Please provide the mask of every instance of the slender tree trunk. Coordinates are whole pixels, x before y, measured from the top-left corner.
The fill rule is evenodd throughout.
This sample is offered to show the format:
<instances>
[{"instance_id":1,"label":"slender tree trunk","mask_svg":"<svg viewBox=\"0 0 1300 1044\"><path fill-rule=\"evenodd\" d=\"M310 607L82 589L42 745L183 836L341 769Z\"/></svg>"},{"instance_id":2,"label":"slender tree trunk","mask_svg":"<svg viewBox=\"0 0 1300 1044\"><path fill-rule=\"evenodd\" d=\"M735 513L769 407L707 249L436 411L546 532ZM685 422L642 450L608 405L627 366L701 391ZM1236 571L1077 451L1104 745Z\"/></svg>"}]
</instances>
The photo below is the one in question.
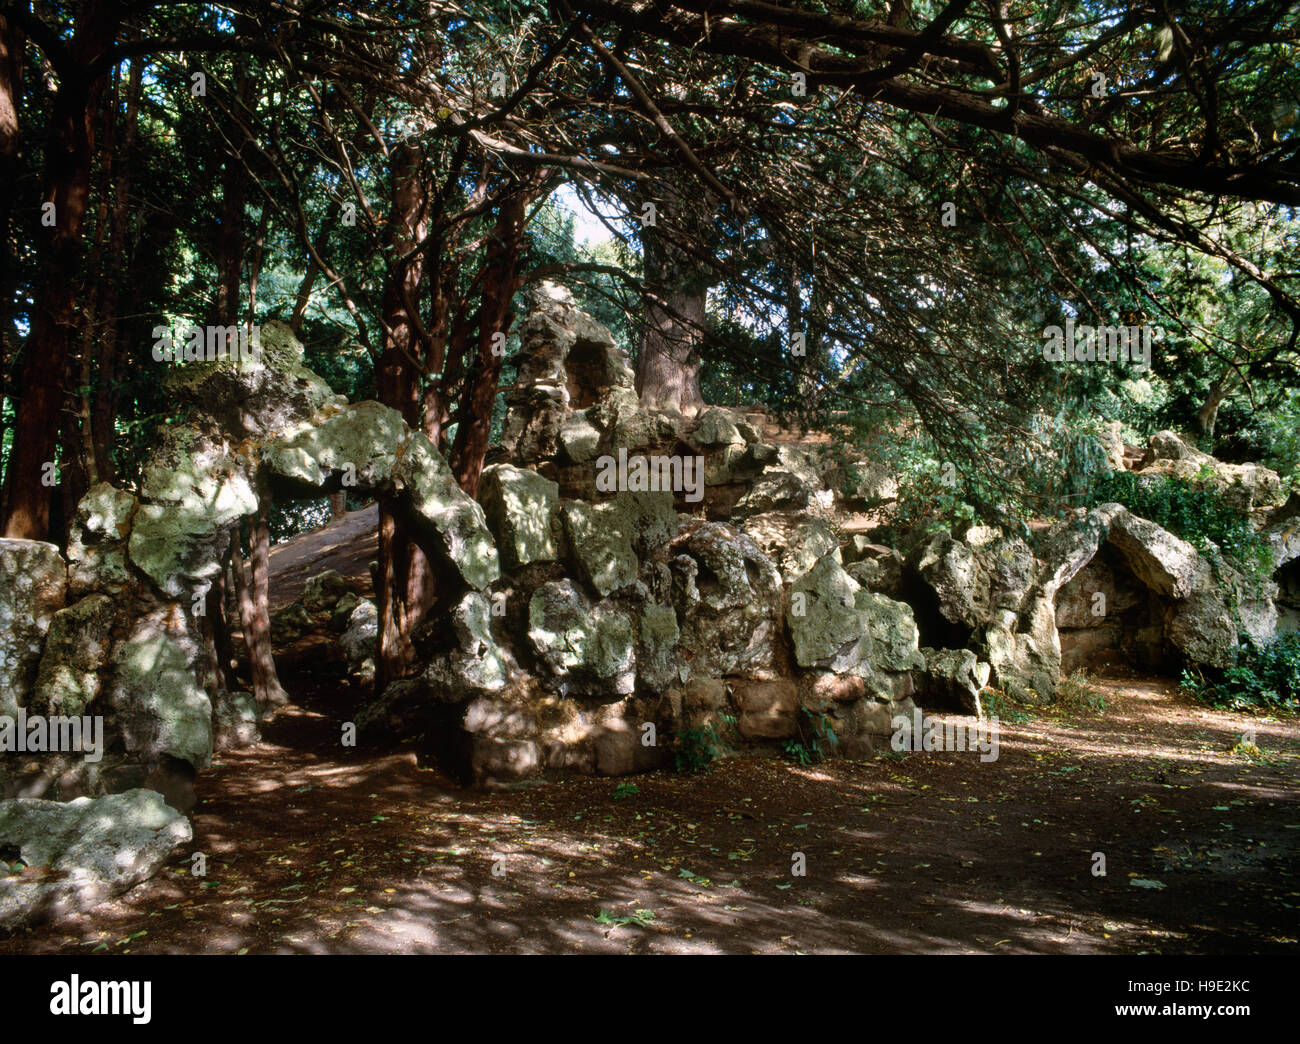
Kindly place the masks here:
<instances>
[{"instance_id":1,"label":"slender tree trunk","mask_svg":"<svg viewBox=\"0 0 1300 1044\"><path fill-rule=\"evenodd\" d=\"M288 698L280 684L275 666L270 632L269 605L269 498L264 491L260 494L258 513L249 520L249 560L245 561L240 553L238 532L232 538L232 559L240 608L241 625L248 654L254 699L263 715L288 702Z\"/></svg>"},{"instance_id":2,"label":"slender tree trunk","mask_svg":"<svg viewBox=\"0 0 1300 1044\"><path fill-rule=\"evenodd\" d=\"M116 156L107 258L101 308L103 319L97 345L96 371L97 387L92 413L93 439L97 473L102 481L112 482L115 477L115 464L113 454L119 394L118 379L121 346L119 304L123 285L130 285L130 270L135 258L128 258L127 239L130 211L131 171L136 140L141 84L142 60L134 59L130 64L125 95L125 115L120 147Z\"/></svg>"},{"instance_id":3,"label":"slender tree trunk","mask_svg":"<svg viewBox=\"0 0 1300 1044\"><path fill-rule=\"evenodd\" d=\"M1202 435L1208 438L1213 438L1216 429L1218 412L1224 400L1228 397L1235 382L1234 370L1224 370L1214 382L1207 393L1205 400L1197 412L1197 424Z\"/></svg>"},{"instance_id":4,"label":"slender tree trunk","mask_svg":"<svg viewBox=\"0 0 1300 1044\"><path fill-rule=\"evenodd\" d=\"M385 347L378 365L377 383L380 402L400 411L409 425L421 426L418 359L424 356L417 311L423 272L423 251L416 248L424 236L423 218L427 198L421 170L423 155L417 147L403 144L392 152L393 201L389 220L392 272L384 296ZM376 659L376 692L407 674L416 660L411 633L435 597L435 586L431 569L422 551L401 527L388 498L380 498L377 610L379 617L378 653Z\"/></svg>"},{"instance_id":5,"label":"slender tree trunk","mask_svg":"<svg viewBox=\"0 0 1300 1044\"><path fill-rule=\"evenodd\" d=\"M504 334L509 328L513 297L517 288L518 268L523 241L523 229L529 193L521 191L505 197L500 203L497 225L486 251L481 303L478 312L478 347L475 371L471 380L466 382L459 408L457 433L452 449L450 465L459 485L471 497L475 497L489 443L493 412L504 354L492 350L498 333Z\"/></svg>"},{"instance_id":6,"label":"slender tree trunk","mask_svg":"<svg viewBox=\"0 0 1300 1044\"><path fill-rule=\"evenodd\" d=\"M116 0L87 0L73 42L73 62L54 99L46 148L43 201L53 205L53 225L41 225L41 265L32 326L26 345L21 394L15 413L12 450L5 478L4 536L43 539L48 537L53 489L46 478L55 461L68 364L79 341L77 298L83 249L83 226L88 204L93 143L93 118L104 83L102 76L91 82L82 73L115 40L121 13Z\"/></svg>"},{"instance_id":7,"label":"slender tree trunk","mask_svg":"<svg viewBox=\"0 0 1300 1044\"><path fill-rule=\"evenodd\" d=\"M21 89L22 57L25 44L24 33L0 10L0 367L6 370L11 352L12 316L10 312L18 261L16 250L18 239L13 230L13 214L17 201L17 189L20 170L20 133L18 112ZM4 516L4 503L0 498L0 517ZM0 398L1 411L4 398Z\"/></svg>"}]
</instances>

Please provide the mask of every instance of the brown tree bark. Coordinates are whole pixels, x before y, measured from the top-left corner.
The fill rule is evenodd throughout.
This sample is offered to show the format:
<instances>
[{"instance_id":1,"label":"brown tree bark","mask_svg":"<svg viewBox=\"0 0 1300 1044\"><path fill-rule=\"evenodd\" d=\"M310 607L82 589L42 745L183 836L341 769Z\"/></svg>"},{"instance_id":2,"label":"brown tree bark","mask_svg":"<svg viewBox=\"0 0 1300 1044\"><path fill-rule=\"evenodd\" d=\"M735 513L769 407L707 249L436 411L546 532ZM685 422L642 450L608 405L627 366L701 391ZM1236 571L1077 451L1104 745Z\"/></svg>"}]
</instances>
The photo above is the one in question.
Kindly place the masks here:
<instances>
[{"instance_id":1,"label":"brown tree bark","mask_svg":"<svg viewBox=\"0 0 1300 1044\"><path fill-rule=\"evenodd\" d=\"M137 137L142 61L134 58L130 63L127 77L121 143L115 159L106 265L100 309L103 319L97 341L96 374L97 386L92 412L93 440L97 473L101 481L113 482L115 475L115 463L113 454L119 397L118 380L121 364L121 345L119 303L123 286L130 285L130 269L134 259L128 258L127 247L134 152Z\"/></svg>"},{"instance_id":2,"label":"brown tree bark","mask_svg":"<svg viewBox=\"0 0 1300 1044\"><path fill-rule=\"evenodd\" d=\"M704 404L699 381L707 292L713 278L709 266L684 250L679 237L707 227L705 214L711 207L688 203L684 193L670 189L664 212L656 216L656 223L642 230L644 281L650 299L646 302L637 362L636 387L643 405L650 409L679 412L689 416L698 413ZM675 223L677 230L670 236L664 223Z\"/></svg>"},{"instance_id":3,"label":"brown tree bark","mask_svg":"<svg viewBox=\"0 0 1300 1044\"><path fill-rule=\"evenodd\" d=\"M417 308L423 272L424 251L418 248L425 235L424 218L428 193L422 177L423 154L416 146L404 144L393 150L391 162L393 195L389 221L389 244L392 269L382 304L385 345L378 364L377 385L379 401L400 411L409 425L420 427L422 419L418 362L425 354ZM411 633L435 597L434 576L423 553L399 523L389 498L380 498L377 608L379 617L375 691L408 674L416 659Z\"/></svg>"},{"instance_id":4,"label":"brown tree bark","mask_svg":"<svg viewBox=\"0 0 1300 1044\"><path fill-rule=\"evenodd\" d=\"M465 385L459 405L457 433L453 444L449 463L460 487L471 497L475 497L489 443L493 414L504 353L494 353L493 346L498 334L508 331L513 297L518 287L518 273L527 205L532 193L519 190L503 198L499 206L497 223L487 247L481 301L477 316L478 341L474 372Z\"/></svg>"},{"instance_id":5,"label":"brown tree bark","mask_svg":"<svg viewBox=\"0 0 1300 1044\"><path fill-rule=\"evenodd\" d=\"M26 344L19 401L15 413L12 450L4 481L4 536L44 539L48 536L53 488L41 480L56 456L68 363L79 341L79 318L76 307L83 248L82 232L88 204L93 144L93 118L104 83L103 75L91 80L84 73L112 43L118 30L121 12L117 0L86 0L71 47L72 60L61 81L52 106L43 180L43 202L53 204L54 225L41 225L41 263L31 330Z\"/></svg>"},{"instance_id":6,"label":"brown tree bark","mask_svg":"<svg viewBox=\"0 0 1300 1044\"><path fill-rule=\"evenodd\" d=\"M269 497L264 490L260 492L258 513L249 520L249 558L246 562L240 552L238 531L233 535L231 553L240 610L241 626L248 654L253 694L262 716L289 700L280 684L275 666L270 632L269 603Z\"/></svg>"}]
</instances>

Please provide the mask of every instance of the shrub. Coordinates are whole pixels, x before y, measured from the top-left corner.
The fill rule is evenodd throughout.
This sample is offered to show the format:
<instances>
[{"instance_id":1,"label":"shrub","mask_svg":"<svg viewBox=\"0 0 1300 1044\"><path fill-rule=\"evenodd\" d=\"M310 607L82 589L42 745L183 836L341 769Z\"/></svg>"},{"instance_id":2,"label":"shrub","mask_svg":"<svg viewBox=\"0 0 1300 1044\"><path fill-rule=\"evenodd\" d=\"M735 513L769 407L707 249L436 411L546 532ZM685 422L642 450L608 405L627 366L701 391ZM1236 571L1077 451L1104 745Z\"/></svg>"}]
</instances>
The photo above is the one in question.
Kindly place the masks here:
<instances>
[{"instance_id":1,"label":"shrub","mask_svg":"<svg viewBox=\"0 0 1300 1044\"><path fill-rule=\"evenodd\" d=\"M1122 471L1100 478L1093 484L1089 500L1091 506L1113 501L1121 504L1137 515L1154 522L1189 543L1208 558L1214 559L1220 552L1250 576L1260 578L1268 575L1272 568L1272 555L1268 542L1257 533L1246 516L1229 506L1216 491L1196 488L1184 481L1167 476L1142 480L1132 472Z\"/></svg>"},{"instance_id":2,"label":"shrub","mask_svg":"<svg viewBox=\"0 0 1300 1044\"><path fill-rule=\"evenodd\" d=\"M1069 711L1084 711L1098 713L1104 711L1106 705L1104 692L1089 683L1087 673L1081 669L1062 679L1057 689L1054 706Z\"/></svg>"},{"instance_id":3,"label":"shrub","mask_svg":"<svg viewBox=\"0 0 1300 1044\"><path fill-rule=\"evenodd\" d=\"M789 740L784 746L785 754L800 765L808 765L824 761L838 741L829 718L825 713L813 713L802 707L798 719L798 738Z\"/></svg>"},{"instance_id":4,"label":"shrub","mask_svg":"<svg viewBox=\"0 0 1300 1044\"><path fill-rule=\"evenodd\" d=\"M1300 704L1300 632L1287 632L1261 645L1246 639L1235 651L1235 664L1223 670L1187 670L1182 675L1182 687L1190 694L1217 707L1232 709L1274 709L1295 710Z\"/></svg>"}]
</instances>

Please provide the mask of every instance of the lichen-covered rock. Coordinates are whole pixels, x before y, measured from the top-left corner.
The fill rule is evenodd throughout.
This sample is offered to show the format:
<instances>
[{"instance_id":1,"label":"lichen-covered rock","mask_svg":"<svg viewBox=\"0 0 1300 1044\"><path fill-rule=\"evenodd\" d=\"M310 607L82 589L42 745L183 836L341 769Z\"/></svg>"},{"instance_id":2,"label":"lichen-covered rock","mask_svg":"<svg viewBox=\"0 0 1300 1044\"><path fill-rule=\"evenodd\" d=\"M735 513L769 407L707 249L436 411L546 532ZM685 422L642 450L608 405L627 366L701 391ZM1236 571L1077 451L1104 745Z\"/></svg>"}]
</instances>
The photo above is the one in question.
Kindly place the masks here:
<instances>
[{"instance_id":1,"label":"lichen-covered rock","mask_svg":"<svg viewBox=\"0 0 1300 1044\"><path fill-rule=\"evenodd\" d=\"M362 488L385 488L392 478L396 449L406 441L408 429L399 411L374 401L366 401L337 410L329 415L309 419L264 444L261 451L262 462L281 480L304 491L316 491L328 485L331 478Z\"/></svg>"},{"instance_id":2,"label":"lichen-covered rock","mask_svg":"<svg viewBox=\"0 0 1300 1044\"><path fill-rule=\"evenodd\" d=\"M575 413L565 419L558 429L556 440L559 453L564 463L573 464L582 464L597 459L601 438L601 430L586 417L585 413Z\"/></svg>"},{"instance_id":3,"label":"lichen-covered rock","mask_svg":"<svg viewBox=\"0 0 1300 1044\"><path fill-rule=\"evenodd\" d=\"M271 615L270 624L270 632L273 643L277 646L283 646L291 644L314 629L316 624L311 614L301 602L295 602Z\"/></svg>"},{"instance_id":4,"label":"lichen-covered rock","mask_svg":"<svg viewBox=\"0 0 1300 1044\"><path fill-rule=\"evenodd\" d=\"M464 583L475 590L484 590L500 576L498 554L481 506L461 490L449 467L428 439L422 433L413 432L400 448L393 472L394 484L400 494L398 505L414 535L452 566Z\"/></svg>"},{"instance_id":5,"label":"lichen-covered rock","mask_svg":"<svg viewBox=\"0 0 1300 1044\"><path fill-rule=\"evenodd\" d=\"M179 606L171 605L150 609L134 620L129 636L115 644L110 660L110 679L105 693L113 709L128 752L146 763L155 763L168 756L188 762L195 770L209 767L213 748L212 709L208 694L197 682L195 667L199 647Z\"/></svg>"},{"instance_id":6,"label":"lichen-covered rock","mask_svg":"<svg viewBox=\"0 0 1300 1044\"><path fill-rule=\"evenodd\" d=\"M301 601L303 606L309 613L314 614L331 612L344 595L353 593L353 583L335 570L331 569L309 577L305 583Z\"/></svg>"},{"instance_id":7,"label":"lichen-covered rock","mask_svg":"<svg viewBox=\"0 0 1300 1044\"><path fill-rule=\"evenodd\" d=\"M709 448L731 445L744 445L747 441L742 434L736 421L727 410L719 407L711 407L700 413L696 420L696 426L691 436L692 441L698 446Z\"/></svg>"},{"instance_id":8,"label":"lichen-covered rock","mask_svg":"<svg viewBox=\"0 0 1300 1044\"><path fill-rule=\"evenodd\" d=\"M853 550L842 549L841 554L846 562L846 571L865 589L883 594L891 598L898 599L902 593L903 585L905 560L897 550L872 543L867 539L855 536L847 546Z\"/></svg>"},{"instance_id":9,"label":"lichen-covered rock","mask_svg":"<svg viewBox=\"0 0 1300 1044\"><path fill-rule=\"evenodd\" d=\"M163 592L173 598L187 597L195 582L208 584L220 574L220 561L229 543L228 532L240 519L257 511L258 497L247 474L224 441L204 438L194 429L182 428L169 432L164 444L146 464L140 504L134 516L128 547L130 560Z\"/></svg>"},{"instance_id":10,"label":"lichen-covered rock","mask_svg":"<svg viewBox=\"0 0 1300 1044\"><path fill-rule=\"evenodd\" d=\"M769 512L748 517L742 524L742 529L775 565L786 583L795 581L809 570L824 556L838 551L838 541L829 524L815 516L805 513Z\"/></svg>"},{"instance_id":11,"label":"lichen-covered rock","mask_svg":"<svg viewBox=\"0 0 1300 1044\"><path fill-rule=\"evenodd\" d=\"M528 636L534 651L550 676L560 684L562 690L597 695L630 695L635 687L635 636L631 618L614 605L603 602L594 605L570 580L544 583L536 589L529 603Z\"/></svg>"},{"instance_id":12,"label":"lichen-covered rock","mask_svg":"<svg viewBox=\"0 0 1300 1044\"><path fill-rule=\"evenodd\" d=\"M692 520L663 551L671 573L672 600L681 629L681 646L694 654L688 665L692 675L710 677L749 673L769 668L773 664L775 629L781 606L780 578L772 564L751 539L728 525Z\"/></svg>"},{"instance_id":13,"label":"lichen-covered rock","mask_svg":"<svg viewBox=\"0 0 1300 1044\"><path fill-rule=\"evenodd\" d=\"M101 673L108 659L111 643L111 632L116 613L115 601L106 594L91 595L56 613L48 632L29 707L37 712L57 715L80 716L99 694L101 686Z\"/></svg>"},{"instance_id":14,"label":"lichen-covered rock","mask_svg":"<svg viewBox=\"0 0 1300 1044\"><path fill-rule=\"evenodd\" d=\"M983 713L980 695L989 682L991 668L989 664L980 662L975 653L966 649L955 650L927 648L923 650L924 668L917 678L917 690L924 704L935 706L958 706L970 713L980 717Z\"/></svg>"},{"instance_id":15,"label":"lichen-covered rock","mask_svg":"<svg viewBox=\"0 0 1300 1044\"><path fill-rule=\"evenodd\" d=\"M66 565L54 544L14 538L0 538L0 715L14 715L19 707L25 705L35 679L46 634L56 614L64 605L66 594Z\"/></svg>"},{"instance_id":16,"label":"lichen-covered rock","mask_svg":"<svg viewBox=\"0 0 1300 1044\"><path fill-rule=\"evenodd\" d=\"M743 515L766 513L776 511L806 511L817 503L813 494L821 485L808 482L805 478L790 471L768 468L752 485L736 506L737 513Z\"/></svg>"},{"instance_id":17,"label":"lichen-covered rock","mask_svg":"<svg viewBox=\"0 0 1300 1044\"><path fill-rule=\"evenodd\" d=\"M988 619L990 600L988 575L970 546L947 533L939 533L921 549L914 562L915 571L934 589L942 614L950 621L974 629Z\"/></svg>"},{"instance_id":18,"label":"lichen-covered rock","mask_svg":"<svg viewBox=\"0 0 1300 1044\"><path fill-rule=\"evenodd\" d=\"M924 666L925 661L919 650L919 634L911 607L875 592L859 589L854 596L855 608L865 615L866 630L871 639L868 659L874 671L903 672Z\"/></svg>"},{"instance_id":19,"label":"lichen-covered rock","mask_svg":"<svg viewBox=\"0 0 1300 1044\"><path fill-rule=\"evenodd\" d=\"M257 705L252 694L244 691L219 690L213 697L213 735L214 749L218 751L239 750L255 744L260 740Z\"/></svg>"},{"instance_id":20,"label":"lichen-covered rock","mask_svg":"<svg viewBox=\"0 0 1300 1044\"><path fill-rule=\"evenodd\" d=\"M36 799L22 799L0 802L0 849L17 849L21 862L30 867L48 868L49 873L36 875L0 872L0 925L7 928L73 912L84 911L143 882L158 872L177 847L191 840L192 832L188 819L165 804L161 795L151 790L137 789L92 799L85 796L67 803Z\"/></svg>"},{"instance_id":21,"label":"lichen-covered rock","mask_svg":"<svg viewBox=\"0 0 1300 1044\"><path fill-rule=\"evenodd\" d=\"M374 679L378 637L378 613L374 602L364 599L355 607L348 619L346 628L339 641L347 661L350 672L368 683Z\"/></svg>"},{"instance_id":22,"label":"lichen-covered rock","mask_svg":"<svg viewBox=\"0 0 1300 1044\"><path fill-rule=\"evenodd\" d=\"M69 592L70 597L80 598L94 590L117 595L126 590L131 581L127 560L127 544L136 507L135 497L106 483L100 483L90 489L79 503L71 531L67 553Z\"/></svg>"},{"instance_id":23,"label":"lichen-covered rock","mask_svg":"<svg viewBox=\"0 0 1300 1044\"><path fill-rule=\"evenodd\" d=\"M648 602L642 606L638 627L637 662L637 679L640 687L652 691L661 690L679 679L680 665L679 641L680 630L674 609L671 605Z\"/></svg>"},{"instance_id":24,"label":"lichen-covered rock","mask_svg":"<svg viewBox=\"0 0 1300 1044\"><path fill-rule=\"evenodd\" d=\"M430 697L445 702L458 702L482 695L500 693L519 671L510 654L499 646L490 629L491 602L488 596L479 592L468 592L450 613L450 625L457 644L452 650L434 657L424 672L424 681Z\"/></svg>"},{"instance_id":25,"label":"lichen-covered rock","mask_svg":"<svg viewBox=\"0 0 1300 1044\"><path fill-rule=\"evenodd\" d=\"M822 557L812 569L794 583L787 623L792 638L796 663L804 668L818 667L840 673L848 672L861 663L870 648L867 614L857 608L856 599L862 589L841 566L836 552Z\"/></svg>"},{"instance_id":26,"label":"lichen-covered rock","mask_svg":"<svg viewBox=\"0 0 1300 1044\"><path fill-rule=\"evenodd\" d=\"M1280 477L1277 473L1259 464L1226 464L1192 446L1172 431L1164 430L1151 436L1148 452L1149 461L1138 474L1142 476L1168 476L1182 479L1197 488L1211 489L1219 493L1229 505L1243 512L1279 506L1285 498Z\"/></svg>"},{"instance_id":27,"label":"lichen-covered rock","mask_svg":"<svg viewBox=\"0 0 1300 1044\"><path fill-rule=\"evenodd\" d=\"M866 510L898 499L898 481L886 467L873 462L856 461L848 463L839 468L835 474L837 497L845 509L859 511Z\"/></svg>"},{"instance_id":28,"label":"lichen-covered rock","mask_svg":"<svg viewBox=\"0 0 1300 1044\"><path fill-rule=\"evenodd\" d=\"M479 487L479 500L496 541L505 568L513 570L534 562L554 561L558 555L552 522L558 504L559 488L557 484L533 471L503 464L492 466L484 470Z\"/></svg>"},{"instance_id":29,"label":"lichen-covered rock","mask_svg":"<svg viewBox=\"0 0 1300 1044\"><path fill-rule=\"evenodd\" d=\"M260 326L258 350L246 358L180 365L170 370L165 380L167 391L180 401L199 406L216 424L219 429L236 437L260 437L287 430L331 406L341 405L346 400L332 392L327 382L303 364L304 349L287 323L273 321Z\"/></svg>"},{"instance_id":30,"label":"lichen-covered rock","mask_svg":"<svg viewBox=\"0 0 1300 1044\"><path fill-rule=\"evenodd\" d=\"M670 492L621 492L610 500L593 505L580 501L566 502L560 509L564 534L581 578L603 597L627 587L637 580L639 569L638 554L645 554L668 541L677 530L678 521Z\"/></svg>"},{"instance_id":31,"label":"lichen-covered rock","mask_svg":"<svg viewBox=\"0 0 1300 1044\"><path fill-rule=\"evenodd\" d=\"M574 563L582 580L603 597L632 584L637 579L639 563L621 513L610 503L592 505L581 501L566 502L559 510L567 545L571 549Z\"/></svg>"}]
</instances>

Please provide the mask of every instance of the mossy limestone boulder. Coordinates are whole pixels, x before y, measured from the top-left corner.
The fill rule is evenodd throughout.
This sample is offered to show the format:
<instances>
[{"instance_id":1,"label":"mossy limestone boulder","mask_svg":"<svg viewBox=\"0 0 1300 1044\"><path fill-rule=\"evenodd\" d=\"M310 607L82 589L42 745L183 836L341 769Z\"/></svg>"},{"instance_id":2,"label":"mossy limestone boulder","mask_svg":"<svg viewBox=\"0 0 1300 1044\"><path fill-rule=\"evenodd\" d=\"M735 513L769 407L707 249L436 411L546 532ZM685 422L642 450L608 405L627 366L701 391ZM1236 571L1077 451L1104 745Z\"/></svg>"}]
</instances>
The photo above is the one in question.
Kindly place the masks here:
<instances>
[{"instance_id":1,"label":"mossy limestone boulder","mask_svg":"<svg viewBox=\"0 0 1300 1044\"><path fill-rule=\"evenodd\" d=\"M116 602L106 594L91 595L56 613L49 629L39 667L30 707L42 713L79 717L98 696L101 688L101 673L107 662L111 646L111 633L116 613Z\"/></svg>"},{"instance_id":2,"label":"mossy limestone boulder","mask_svg":"<svg viewBox=\"0 0 1300 1044\"><path fill-rule=\"evenodd\" d=\"M559 555L552 524L559 497L559 485L534 471L499 463L484 470L479 487L479 499L490 527L496 539L498 550L507 569L515 569L534 562L554 561Z\"/></svg>"},{"instance_id":3,"label":"mossy limestone boulder","mask_svg":"<svg viewBox=\"0 0 1300 1044\"><path fill-rule=\"evenodd\" d=\"M47 632L57 612L64 606L66 594L66 565L56 546L44 542L12 538L0 538L0 715L15 715L19 706L25 705L35 679Z\"/></svg>"}]
</instances>

